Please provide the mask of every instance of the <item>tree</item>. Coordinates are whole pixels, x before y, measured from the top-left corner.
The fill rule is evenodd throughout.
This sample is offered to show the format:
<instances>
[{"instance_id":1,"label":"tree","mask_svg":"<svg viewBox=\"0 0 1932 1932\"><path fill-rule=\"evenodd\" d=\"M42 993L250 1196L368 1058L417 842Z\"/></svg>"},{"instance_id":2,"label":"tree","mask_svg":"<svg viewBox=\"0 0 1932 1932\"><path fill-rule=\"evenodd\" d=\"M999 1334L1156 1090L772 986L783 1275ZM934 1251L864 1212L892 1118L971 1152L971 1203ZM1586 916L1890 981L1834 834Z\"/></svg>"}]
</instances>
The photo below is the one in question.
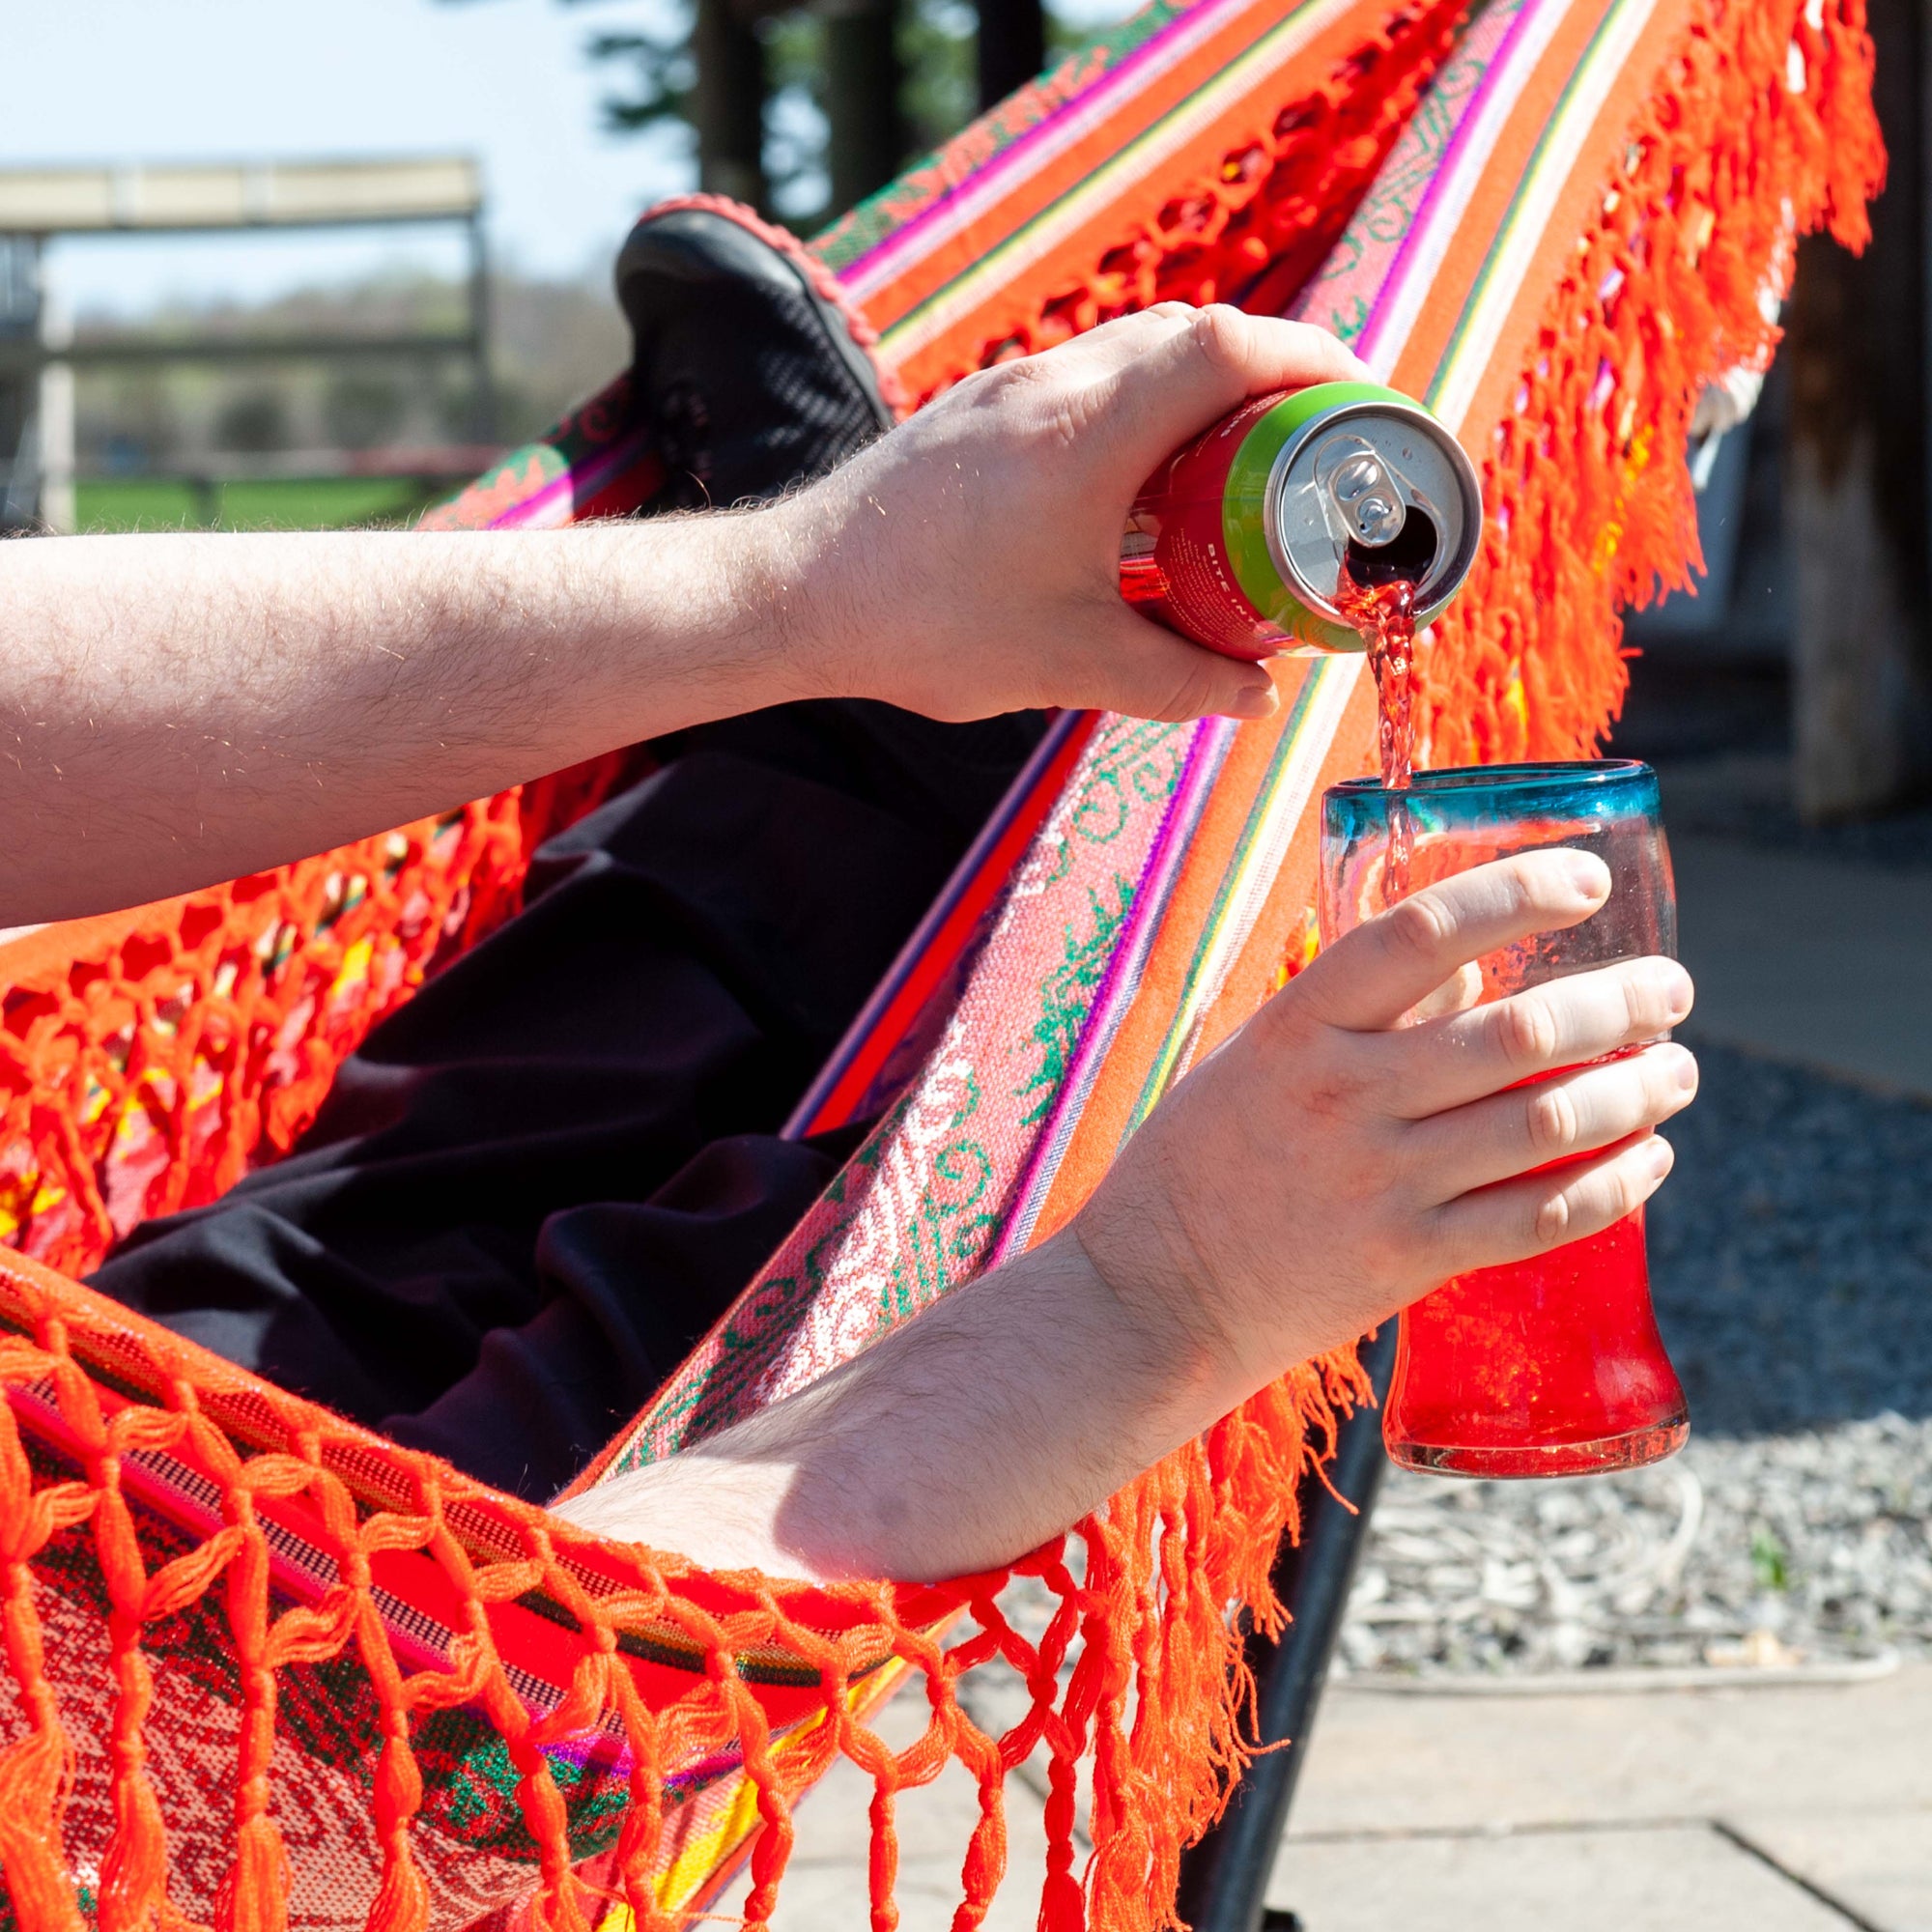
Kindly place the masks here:
<instances>
[{"instance_id":1,"label":"tree","mask_svg":"<svg viewBox=\"0 0 1932 1932\"><path fill-rule=\"evenodd\" d=\"M889 181L915 152L936 145L963 125L977 105L990 104L1040 71L1049 40L1042 0L813 0L802 7L772 0L629 0L633 17L590 36L591 58L623 76L600 107L605 126L619 132L681 126L691 129L700 187L742 200L804 228L837 215Z\"/></svg>"}]
</instances>

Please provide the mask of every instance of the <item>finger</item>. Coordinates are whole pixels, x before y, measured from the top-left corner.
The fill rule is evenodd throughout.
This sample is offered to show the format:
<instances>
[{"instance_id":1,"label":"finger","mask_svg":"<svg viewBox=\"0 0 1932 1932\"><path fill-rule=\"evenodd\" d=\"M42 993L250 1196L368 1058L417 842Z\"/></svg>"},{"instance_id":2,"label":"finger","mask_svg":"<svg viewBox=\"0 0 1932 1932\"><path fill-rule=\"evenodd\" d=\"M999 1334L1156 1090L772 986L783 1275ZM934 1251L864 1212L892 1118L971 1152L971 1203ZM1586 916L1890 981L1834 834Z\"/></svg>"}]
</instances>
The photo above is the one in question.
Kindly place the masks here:
<instances>
[{"instance_id":1,"label":"finger","mask_svg":"<svg viewBox=\"0 0 1932 1932\"><path fill-rule=\"evenodd\" d=\"M1418 1120L1470 1103L1509 1086L1656 1039L1687 1018L1695 993L1690 975L1677 961L1645 956L1544 983L1501 1000L1407 1028L1386 1042L1390 1082L1398 1095L1396 1110L1401 1118Z\"/></svg>"},{"instance_id":2,"label":"finger","mask_svg":"<svg viewBox=\"0 0 1932 1932\"><path fill-rule=\"evenodd\" d=\"M1603 1231L1643 1205L1668 1173L1675 1157L1667 1142L1652 1134L1581 1164L1468 1192L1434 1211L1435 1263L1442 1280L1477 1268L1522 1261Z\"/></svg>"},{"instance_id":3,"label":"finger","mask_svg":"<svg viewBox=\"0 0 1932 1932\"><path fill-rule=\"evenodd\" d=\"M1042 668L1050 686L1041 695L1041 702L1074 708L1105 709L1143 719L1177 722L1211 715L1252 719L1270 716L1279 703L1272 678L1264 667L1199 646L1136 614L1114 599L1085 621L1065 627L1056 639L1052 662Z\"/></svg>"},{"instance_id":4,"label":"finger","mask_svg":"<svg viewBox=\"0 0 1932 1932\"><path fill-rule=\"evenodd\" d=\"M1218 303L1195 310L1168 304L1149 312L1137 330L1110 325L1081 339L1081 360L1096 378L1106 378L1134 398L1132 411L1107 411L1106 418L1120 424L1122 441L1143 452L1142 474L1170 452L1252 397L1331 382L1369 380L1369 369L1327 329L1276 318L1251 316Z\"/></svg>"},{"instance_id":5,"label":"finger","mask_svg":"<svg viewBox=\"0 0 1932 1932\"><path fill-rule=\"evenodd\" d=\"M1355 1032L1391 1028L1465 965L1527 936L1576 925L1601 908L1611 890L1608 869L1594 854L1551 847L1496 861L1426 888L1326 947L1280 997L1325 1023Z\"/></svg>"},{"instance_id":6,"label":"finger","mask_svg":"<svg viewBox=\"0 0 1932 1932\"><path fill-rule=\"evenodd\" d=\"M1693 1099L1698 1079L1695 1058L1684 1047L1664 1042L1624 1058L1495 1094L1418 1123L1406 1138L1406 1156L1425 1180L1432 1205L1625 1142L1662 1123Z\"/></svg>"}]
</instances>

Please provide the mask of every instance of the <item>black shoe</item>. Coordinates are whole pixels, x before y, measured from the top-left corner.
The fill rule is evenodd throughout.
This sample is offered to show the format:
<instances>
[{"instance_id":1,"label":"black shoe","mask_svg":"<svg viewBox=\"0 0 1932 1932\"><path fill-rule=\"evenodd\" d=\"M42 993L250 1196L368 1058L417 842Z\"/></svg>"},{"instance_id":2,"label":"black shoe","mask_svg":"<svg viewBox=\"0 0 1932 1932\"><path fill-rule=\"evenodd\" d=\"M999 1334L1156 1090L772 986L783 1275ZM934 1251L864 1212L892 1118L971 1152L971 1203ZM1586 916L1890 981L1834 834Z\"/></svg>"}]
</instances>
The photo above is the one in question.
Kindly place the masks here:
<instances>
[{"instance_id":1,"label":"black shoe","mask_svg":"<svg viewBox=\"0 0 1932 1932\"><path fill-rule=\"evenodd\" d=\"M893 423L876 370L836 303L818 290L804 266L741 221L710 209L685 206L647 215L634 229L616 261L616 295L633 329L635 402L653 423L669 480L652 508L722 507L774 497L837 466Z\"/></svg>"}]
</instances>

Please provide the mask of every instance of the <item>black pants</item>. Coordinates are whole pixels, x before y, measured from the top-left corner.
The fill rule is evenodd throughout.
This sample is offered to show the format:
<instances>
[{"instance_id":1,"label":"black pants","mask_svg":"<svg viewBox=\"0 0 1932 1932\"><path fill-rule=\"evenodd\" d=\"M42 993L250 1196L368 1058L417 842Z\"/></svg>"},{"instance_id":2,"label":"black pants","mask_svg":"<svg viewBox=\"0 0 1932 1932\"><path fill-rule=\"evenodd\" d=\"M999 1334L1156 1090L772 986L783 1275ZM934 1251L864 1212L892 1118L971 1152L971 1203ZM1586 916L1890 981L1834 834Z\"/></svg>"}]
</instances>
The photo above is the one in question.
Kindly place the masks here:
<instances>
[{"instance_id":1,"label":"black pants","mask_svg":"<svg viewBox=\"0 0 1932 1932\"><path fill-rule=\"evenodd\" d=\"M665 766L542 848L529 877L526 910L382 1025L349 1062L302 1146L211 1207L139 1228L92 1278L95 1287L234 1361L511 1491L541 1499L565 1484L652 1393L762 1264L831 1178L848 1146L781 1143L775 1133L1041 733L1032 715L948 727L875 705L840 702L787 707L698 729L664 746Z\"/></svg>"}]
</instances>

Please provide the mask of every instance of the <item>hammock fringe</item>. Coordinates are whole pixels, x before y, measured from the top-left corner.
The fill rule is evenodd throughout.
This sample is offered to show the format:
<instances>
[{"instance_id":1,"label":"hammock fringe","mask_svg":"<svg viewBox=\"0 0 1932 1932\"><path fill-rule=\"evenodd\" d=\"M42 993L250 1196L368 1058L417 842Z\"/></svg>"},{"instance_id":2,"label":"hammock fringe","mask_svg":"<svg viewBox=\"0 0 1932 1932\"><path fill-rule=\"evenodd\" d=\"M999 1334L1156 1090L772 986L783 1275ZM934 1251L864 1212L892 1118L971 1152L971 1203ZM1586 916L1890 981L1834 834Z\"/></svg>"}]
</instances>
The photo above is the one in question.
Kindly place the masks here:
<instances>
[{"instance_id":1,"label":"hammock fringe","mask_svg":"<svg viewBox=\"0 0 1932 1932\"><path fill-rule=\"evenodd\" d=\"M1281 1631L1268 1573L1306 1479L1371 1391L1350 1350L1298 1367L1013 1570L924 1591L857 1583L819 1591L606 1545L237 1372L67 1281L142 1216L206 1201L301 1131L343 1055L441 958L512 910L530 851L634 769L611 759L298 867L13 947L0 1046L7 1138L0 1172L0 1634L14 1696L0 1716L0 1859L19 1932L672 1932L714 1899L735 1858L749 1854L748 1924L768 1924L795 1840L794 1801L841 1756L872 1779L867 1893L874 1932L895 1926L896 1801L957 1764L978 1789L955 1932L980 1925L1007 1866L1004 1776L1044 1746L1047 1932L1168 1932L1181 1851L1220 1814L1251 1752L1255 1695L1235 1609ZM1618 610L1686 584L1700 565L1683 440L1703 383L1770 356L1798 236L1821 226L1857 247L1883 173L1862 0L1655 0L1654 71L1568 265L1549 286L1509 406L1473 419L1491 526L1468 595L1427 643L1421 713L1434 763L1587 753L1616 718L1627 683ZM1156 298L1283 304L1335 246L1458 45L1461 0L1376 12L1306 0L1275 24L1306 24L1324 78L1243 131L1231 108L1203 165L1135 182L1104 247L1083 232L952 316L880 313L838 281L893 212L863 211L815 249L817 285L877 322L874 355L907 398ZM623 415L621 384L457 505L452 521L562 520L647 489L653 459ZM1139 827L1157 853L1186 764L1181 737L1096 729L1080 770L1164 802ZM1027 1685L1026 1717L994 1738L960 1706L959 1679L999 1659ZM987 159L981 127L912 182L908 231ZM928 1699L924 1736L894 1752L866 1719L913 1672ZM1287 937L1263 978L1275 984L1303 962L1299 903L1254 930ZM1002 1589L1034 1578L1055 1605L1037 1636L1015 1629ZM1073 69L1021 99L1014 147L1084 75ZM1258 785L1268 746L1251 732L1213 770ZM984 1259L952 1223L933 1293ZM1305 882L1282 844L1276 897Z\"/></svg>"}]
</instances>

